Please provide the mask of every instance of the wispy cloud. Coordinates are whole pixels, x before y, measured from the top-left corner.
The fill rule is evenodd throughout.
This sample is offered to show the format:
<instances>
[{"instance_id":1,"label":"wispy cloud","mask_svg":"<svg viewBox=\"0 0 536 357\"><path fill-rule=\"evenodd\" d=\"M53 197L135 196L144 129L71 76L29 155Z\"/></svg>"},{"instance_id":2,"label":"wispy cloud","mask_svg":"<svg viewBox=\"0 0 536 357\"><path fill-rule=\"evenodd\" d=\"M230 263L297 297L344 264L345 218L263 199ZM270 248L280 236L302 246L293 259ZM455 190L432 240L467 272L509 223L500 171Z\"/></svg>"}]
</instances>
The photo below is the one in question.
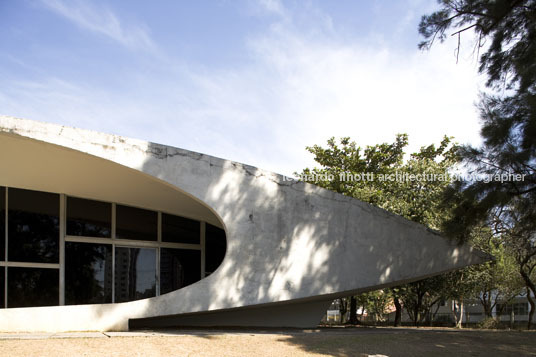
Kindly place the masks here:
<instances>
[{"instance_id":1,"label":"wispy cloud","mask_svg":"<svg viewBox=\"0 0 536 357\"><path fill-rule=\"evenodd\" d=\"M107 37L127 48L135 50L154 51L156 47L149 34L148 30L145 26L137 25L124 25L119 19L109 8L93 6L91 2L76 0L71 1L55 0L42 0L42 2L47 8L69 20L81 28Z\"/></svg>"},{"instance_id":2,"label":"wispy cloud","mask_svg":"<svg viewBox=\"0 0 536 357\"><path fill-rule=\"evenodd\" d=\"M365 44L360 40L338 35L328 16L317 9L307 10L308 20L300 20L298 15L278 3L268 3L275 11L290 15L285 17L269 15L273 22L266 31L253 35L248 39L246 56L249 60L233 67L204 66L200 62L181 67L181 59L170 58L176 65L163 66L159 59L151 63L155 67L125 78L124 87L118 90L47 78L35 83L0 80L0 106L5 114L55 122L150 140L235 160L285 174L290 174L314 163L304 146L323 143L331 136L349 136L362 146L393 140L396 133L405 132L410 135L411 150L440 140L445 134L454 136L461 143L478 143L478 116L473 104L477 97L479 83L474 62L461 60L458 65L452 53L455 44L438 45L426 54L413 49L392 49L382 45Z\"/></svg>"},{"instance_id":3,"label":"wispy cloud","mask_svg":"<svg viewBox=\"0 0 536 357\"><path fill-rule=\"evenodd\" d=\"M258 0L258 4L261 9L268 13L276 15L281 17L282 18L288 19L289 15L288 11L286 9L283 5L280 0Z\"/></svg>"}]
</instances>

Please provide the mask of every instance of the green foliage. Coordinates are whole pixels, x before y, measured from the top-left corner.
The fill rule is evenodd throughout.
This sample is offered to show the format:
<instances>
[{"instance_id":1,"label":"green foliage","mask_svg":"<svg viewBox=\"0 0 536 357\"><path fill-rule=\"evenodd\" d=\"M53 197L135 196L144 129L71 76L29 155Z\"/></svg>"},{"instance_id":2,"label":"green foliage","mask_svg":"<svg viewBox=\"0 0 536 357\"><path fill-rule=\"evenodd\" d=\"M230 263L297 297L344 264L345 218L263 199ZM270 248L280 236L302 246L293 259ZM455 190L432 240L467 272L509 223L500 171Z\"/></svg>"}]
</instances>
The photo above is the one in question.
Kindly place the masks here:
<instances>
[{"instance_id":1,"label":"green foliage","mask_svg":"<svg viewBox=\"0 0 536 357\"><path fill-rule=\"evenodd\" d=\"M387 312L387 309L391 303L392 297L388 289L384 289L365 293L356 296L357 304L358 306L366 311L370 319L375 322L383 321Z\"/></svg>"},{"instance_id":2,"label":"green foliage","mask_svg":"<svg viewBox=\"0 0 536 357\"><path fill-rule=\"evenodd\" d=\"M461 153L471 172L487 175L516 174L523 175L523 181L481 181L459 182L447 192L446 200L456 206L451 219L445 222L444 231L462 241L469 240L474 227L490 225L515 260L519 273L528 289L536 295L536 285L533 275L536 265L536 156L536 0L440 0L440 10L422 17L418 30L425 39L419 46L428 49L436 39L444 40L449 29L459 36L471 29L476 36L478 49L488 40L485 50L479 57L480 64L479 71L487 75L490 93L483 94L480 100L480 116L483 123L481 131L484 145L479 148L465 147ZM528 295L531 308L528 325L529 329L536 304Z\"/></svg>"},{"instance_id":3,"label":"green foliage","mask_svg":"<svg viewBox=\"0 0 536 357\"><path fill-rule=\"evenodd\" d=\"M329 139L325 148L318 145L306 148L315 156L315 161L320 164L320 168L306 169L299 175L320 186L364 201L434 229L439 229L444 221L449 218L451 207L442 203L444 192L450 183L449 172L460 159L457 146L451 142L451 138L445 137L438 146L432 144L424 147L404 160L405 150L408 144L407 134L399 134L393 143L386 143L368 146L363 150L348 138L342 138L338 144L334 138ZM394 290L388 289L363 294L357 297L358 303L378 320L383 314L388 304L392 301L393 293L402 300L417 324L427 316L433 304L445 296L445 278L441 276L422 280ZM415 180L407 179L391 180L381 179L393 174L396 178L397 173L401 175L428 175L426 179ZM348 176L363 178L359 180L347 180Z\"/></svg>"},{"instance_id":4,"label":"green foliage","mask_svg":"<svg viewBox=\"0 0 536 357\"><path fill-rule=\"evenodd\" d=\"M474 283L474 288L472 292L473 297L479 300L484 309L486 316L492 317L492 310L497 307L504 306L516 296L521 293L524 286L524 283L518 271L518 266L515 257L502 237L495 235L490 227L481 227L474 230L471 241L474 246L481 251L490 254L495 260L466 268ZM496 311L499 315L502 311Z\"/></svg>"},{"instance_id":5,"label":"green foliage","mask_svg":"<svg viewBox=\"0 0 536 357\"><path fill-rule=\"evenodd\" d=\"M405 308L414 325L417 326L422 323L425 319L429 317L432 312L432 307L439 302L446 298L448 289L450 286L446 275L441 275L414 282L406 285L401 289L400 294L402 300Z\"/></svg>"},{"instance_id":6,"label":"green foliage","mask_svg":"<svg viewBox=\"0 0 536 357\"><path fill-rule=\"evenodd\" d=\"M439 146L431 145L421 148L419 152L411 154L408 160L404 161L404 150L408 144L408 138L406 134L398 134L393 144L386 143L368 146L363 150L348 138L342 138L338 144L334 138L329 139L326 148L316 145L306 149L315 155L315 161L319 163L322 167L303 170L300 176L317 179L307 181L326 188L356 198L435 229L438 229L445 213L445 209L441 205L441 201L444 190L449 184L448 173L460 159L457 153L458 147L452 143L450 138L445 137ZM429 177L433 176L445 178L444 180L386 180L387 176L396 177L396 173L411 175L425 174ZM363 178L358 180L344 180L350 176ZM332 174L333 180L325 179Z\"/></svg>"},{"instance_id":7,"label":"green foliage","mask_svg":"<svg viewBox=\"0 0 536 357\"><path fill-rule=\"evenodd\" d=\"M526 200L526 209L521 219L525 224L532 223L531 229L536 231L536 24L536 2L532 0L493 0L442 0L438 11L422 17L418 30L425 39L419 46L428 49L436 39L445 40L447 30L452 29L459 36L471 28L477 37L478 47L487 40L489 45L479 58L480 66L479 71L486 74L491 92L482 95L479 106L483 124L481 134L485 142L482 148L465 147L462 154L470 169L476 173L490 175L509 173L524 175L524 181L501 181L460 183L449 193L449 199L457 199L460 203L457 208L453 219L446 224L445 229L447 233L462 240L467 240L471 227L483 223L494 208L510 204L514 200Z\"/></svg>"},{"instance_id":8,"label":"green foliage","mask_svg":"<svg viewBox=\"0 0 536 357\"><path fill-rule=\"evenodd\" d=\"M422 16L419 26L419 33L425 38L418 46L422 49L429 49L435 40L444 41L447 36L446 32L450 29L456 30L451 35L461 36L465 31L472 30L477 40L476 46L483 47L485 40L489 41L489 45L481 56L479 71L488 75L488 86L503 86L505 82L508 88L518 87L522 90L526 90L534 85L536 77L536 68L534 64L536 28L535 24L536 12L536 4L534 0L439 0L440 9L432 14Z\"/></svg>"}]
</instances>

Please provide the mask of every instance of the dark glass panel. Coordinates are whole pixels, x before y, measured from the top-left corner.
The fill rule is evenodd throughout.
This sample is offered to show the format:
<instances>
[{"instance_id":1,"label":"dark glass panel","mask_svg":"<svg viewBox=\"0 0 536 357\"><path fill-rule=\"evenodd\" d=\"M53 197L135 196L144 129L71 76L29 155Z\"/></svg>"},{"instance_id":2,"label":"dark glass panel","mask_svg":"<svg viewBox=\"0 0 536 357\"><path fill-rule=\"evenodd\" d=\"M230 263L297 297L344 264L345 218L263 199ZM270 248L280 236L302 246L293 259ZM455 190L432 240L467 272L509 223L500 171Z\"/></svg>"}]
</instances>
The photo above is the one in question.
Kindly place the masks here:
<instances>
[{"instance_id":1,"label":"dark glass panel","mask_svg":"<svg viewBox=\"0 0 536 357\"><path fill-rule=\"evenodd\" d=\"M67 305L74 304L87 304L108 303L112 303L112 246L107 244L97 244L66 242L65 247L66 256L65 257L66 264L65 277L66 281L65 292L65 301Z\"/></svg>"},{"instance_id":2,"label":"dark glass panel","mask_svg":"<svg viewBox=\"0 0 536 357\"><path fill-rule=\"evenodd\" d=\"M215 271L219 266L223 260L226 252L226 238L225 231L215 226L206 223L205 242L205 270L207 274Z\"/></svg>"},{"instance_id":3,"label":"dark glass panel","mask_svg":"<svg viewBox=\"0 0 536 357\"><path fill-rule=\"evenodd\" d=\"M162 248L161 250L160 267L160 276L161 288L160 290L161 294L176 290L196 282L200 280L201 270L201 255L199 250L174 249Z\"/></svg>"},{"instance_id":4,"label":"dark glass panel","mask_svg":"<svg viewBox=\"0 0 536 357\"><path fill-rule=\"evenodd\" d=\"M156 241L157 239L157 212L143 209L120 205L116 205L116 238Z\"/></svg>"},{"instance_id":5,"label":"dark glass panel","mask_svg":"<svg viewBox=\"0 0 536 357\"><path fill-rule=\"evenodd\" d=\"M8 270L8 308L18 307L51 306L59 304L59 270L55 269L10 267Z\"/></svg>"},{"instance_id":6,"label":"dark glass panel","mask_svg":"<svg viewBox=\"0 0 536 357\"><path fill-rule=\"evenodd\" d=\"M100 237L108 238L111 237L111 213L112 207L111 203L71 197L67 197L67 235L77 236Z\"/></svg>"},{"instance_id":7,"label":"dark glass panel","mask_svg":"<svg viewBox=\"0 0 536 357\"><path fill-rule=\"evenodd\" d=\"M51 193L19 189L9 188L8 193L8 260L13 261L30 262L59 263L59 195Z\"/></svg>"},{"instance_id":8,"label":"dark glass panel","mask_svg":"<svg viewBox=\"0 0 536 357\"><path fill-rule=\"evenodd\" d=\"M156 296L156 250L145 248L131 248L117 247L115 250L115 302L123 302Z\"/></svg>"},{"instance_id":9,"label":"dark glass panel","mask_svg":"<svg viewBox=\"0 0 536 357\"><path fill-rule=\"evenodd\" d=\"M6 259L5 254L5 211L6 207L5 202L5 187L0 187L0 260L3 260L2 261Z\"/></svg>"},{"instance_id":10,"label":"dark glass panel","mask_svg":"<svg viewBox=\"0 0 536 357\"><path fill-rule=\"evenodd\" d=\"M195 244L200 244L200 222L186 218L162 213L162 241L169 242Z\"/></svg>"},{"instance_id":11,"label":"dark glass panel","mask_svg":"<svg viewBox=\"0 0 536 357\"><path fill-rule=\"evenodd\" d=\"M5 269L4 267L0 267L0 308L4 308L5 306Z\"/></svg>"}]
</instances>

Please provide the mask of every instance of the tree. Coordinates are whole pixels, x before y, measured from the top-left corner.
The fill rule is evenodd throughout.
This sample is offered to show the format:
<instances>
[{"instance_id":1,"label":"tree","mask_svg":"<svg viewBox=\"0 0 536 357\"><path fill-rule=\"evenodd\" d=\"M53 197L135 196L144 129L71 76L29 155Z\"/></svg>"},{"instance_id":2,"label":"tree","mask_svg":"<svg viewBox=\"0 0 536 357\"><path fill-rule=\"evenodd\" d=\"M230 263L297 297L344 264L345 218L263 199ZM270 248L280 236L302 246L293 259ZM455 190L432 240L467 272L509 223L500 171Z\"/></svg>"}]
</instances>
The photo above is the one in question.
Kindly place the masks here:
<instances>
[{"instance_id":1,"label":"tree","mask_svg":"<svg viewBox=\"0 0 536 357\"><path fill-rule=\"evenodd\" d=\"M452 143L450 138L445 137L437 148L434 144L421 148L418 152L411 154L408 160L404 162L404 150L408 143L408 136L400 133L392 144L386 143L368 146L363 150L348 138L342 138L338 144L334 138L328 139L327 148L315 145L306 149L315 155L315 160L322 167L311 169L307 168L297 175L314 184L370 203L434 229L439 229L450 213L451 207L442 204L443 195L450 182L448 173L459 160L458 147ZM430 308L429 303L438 300L434 291L440 278L436 277L419 282L407 289L400 288L392 295L393 291L387 290L381 296L393 296L397 311L396 316L401 316L402 305L399 300L401 296L405 305L410 304L415 317L414 322L417 326ZM380 178L399 174L399 179L387 180Z\"/></svg>"},{"instance_id":2,"label":"tree","mask_svg":"<svg viewBox=\"0 0 536 357\"><path fill-rule=\"evenodd\" d=\"M350 314L349 318L348 323L353 324L358 324L359 322L357 318L357 300L356 296L351 296L350 299Z\"/></svg>"},{"instance_id":3,"label":"tree","mask_svg":"<svg viewBox=\"0 0 536 357\"><path fill-rule=\"evenodd\" d=\"M448 285L447 284L447 275L440 275L408 284L404 288L401 295L407 312L415 327L418 326L427 318L431 318L432 308L447 297L446 293Z\"/></svg>"},{"instance_id":4,"label":"tree","mask_svg":"<svg viewBox=\"0 0 536 357\"><path fill-rule=\"evenodd\" d=\"M535 281L533 275L536 257L536 34L536 0L440 0L440 10L421 18L419 30L424 39L418 46L427 49L438 39L443 42L449 29L453 31L451 35L460 36L465 33L473 33L476 39L476 48L480 63L479 72L487 76L488 92L481 95L479 106L482 123L481 134L484 144L478 148L467 146L462 149L461 153L470 171L489 179L458 182L446 195L447 200L457 202L452 218L445 223L444 231L462 241L467 241L473 227L501 222L501 232L497 232L515 255L519 272L527 288L531 310L528 325L529 329L536 306L530 295L536 295Z\"/></svg>"},{"instance_id":5,"label":"tree","mask_svg":"<svg viewBox=\"0 0 536 357\"><path fill-rule=\"evenodd\" d=\"M397 327L401 325L402 315L402 308L401 299L404 287L396 287L389 289L391 290L391 294L393 298L393 303L395 306L395 313L394 326Z\"/></svg>"},{"instance_id":6,"label":"tree","mask_svg":"<svg viewBox=\"0 0 536 357\"><path fill-rule=\"evenodd\" d=\"M329 139L327 149L317 145L306 149L315 155L315 160L322 167L311 169L307 168L297 175L306 181L337 192L356 198L435 229L439 229L449 209L442 204L443 195L450 182L449 172L459 160L458 147L451 142L451 138L445 137L437 148L434 144L421 148L419 152L411 154L408 160L404 161L404 150L408 143L407 134L399 134L392 144L386 143L368 146L363 150L347 137L341 139L338 145L334 138ZM394 180L384 179L390 176ZM410 179L411 174L416 179ZM332 180L326 179L333 176Z\"/></svg>"},{"instance_id":7,"label":"tree","mask_svg":"<svg viewBox=\"0 0 536 357\"><path fill-rule=\"evenodd\" d=\"M487 318L493 318L492 311L496 308L496 315L500 316L507 303L522 292L524 285L520 275L518 272L516 258L510 248L505 242L505 239L494 233L490 227L478 227L475 231L471 240L472 245L479 250L489 254L494 257L494 261L489 261L479 265L472 266L467 268L469 274L475 283L475 288L473 292L474 297L481 303Z\"/></svg>"},{"instance_id":8,"label":"tree","mask_svg":"<svg viewBox=\"0 0 536 357\"><path fill-rule=\"evenodd\" d=\"M339 298L338 301L339 313L340 319L339 323L342 324L344 323L344 318L347 311L348 303L347 299L345 298Z\"/></svg>"},{"instance_id":9,"label":"tree","mask_svg":"<svg viewBox=\"0 0 536 357\"><path fill-rule=\"evenodd\" d=\"M529 314L528 324L527 328L530 329L532 320L536 309L536 304L533 298L536 294L536 232L530 227L526 226L527 222L525 222L519 217L524 215L524 206L526 202L518 206L518 199L506 207L501 207L495 210L493 216L493 220L495 231L505 243L509 251L513 256L517 264L518 271L525 284L527 293L527 298L531 307Z\"/></svg>"}]
</instances>

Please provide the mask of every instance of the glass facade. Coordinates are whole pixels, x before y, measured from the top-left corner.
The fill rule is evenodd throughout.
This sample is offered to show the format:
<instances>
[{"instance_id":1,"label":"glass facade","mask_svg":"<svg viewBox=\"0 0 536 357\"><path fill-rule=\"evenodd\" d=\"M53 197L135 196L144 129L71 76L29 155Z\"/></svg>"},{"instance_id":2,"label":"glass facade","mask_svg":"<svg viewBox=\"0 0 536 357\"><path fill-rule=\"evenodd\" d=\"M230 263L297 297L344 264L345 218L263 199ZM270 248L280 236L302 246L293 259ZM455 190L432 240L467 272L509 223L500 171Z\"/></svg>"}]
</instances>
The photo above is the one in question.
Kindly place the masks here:
<instances>
[{"instance_id":1,"label":"glass facade","mask_svg":"<svg viewBox=\"0 0 536 357\"><path fill-rule=\"evenodd\" d=\"M4 308L5 306L5 267L0 267L0 308Z\"/></svg>"},{"instance_id":2,"label":"glass facade","mask_svg":"<svg viewBox=\"0 0 536 357\"><path fill-rule=\"evenodd\" d=\"M201 279L201 252L181 249L161 248L160 265L160 272L161 292L162 294L176 290L196 282Z\"/></svg>"},{"instance_id":3,"label":"glass facade","mask_svg":"<svg viewBox=\"0 0 536 357\"><path fill-rule=\"evenodd\" d=\"M96 237L111 238L111 233L112 207L111 203L103 202L72 197L67 197L67 210L66 214L67 220L67 235L78 236Z\"/></svg>"},{"instance_id":4,"label":"glass facade","mask_svg":"<svg viewBox=\"0 0 536 357\"><path fill-rule=\"evenodd\" d=\"M226 250L226 240L225 231L222 229L207 223L206 225L205 242L205 274L207 275L215 271L219 266L223 260L225 256Z\"/></svg>"},{"instance_id":5,"label":"glass facade","mask_svg":"<svg viewBox=\"0 0 536 357\"><path fill-rule=\"evenodd\" d=\"M44 192L10 188L8 192L8 261L48 263L59 263L59 195L51 193Z\"/></svg>"},{"instance_id":6,"label":"glass facade","mask_svg":"<svg viewBox=\"0 0 536 357\"><path fill-rule=\"evenodd\" d=\"M117 247L115 250L115 302L124 302L156 296L156 249L146 248L135 248Z\"/></svg>"},{"instance_id":7,"label":"glass facade","mask_svg":"<svg viewBox=\"0 0 536 357\"><path fill-rule=\"evenodd\" d=\"M49 306L58 305L59 299L59 269L15 267L8 267L8 297L7 308L20 307L43 306Z\"/></svg>"},{"instance_id":8,"label":"glass facade","mask_svg":"<svg viewBox=\"0 0 536 357\"><path fill-rule=\"evenodd\" d=\"M113 280L112 253L112 246L108 244L101 244L70 242L65 242L65 282L65 301L66 305L75 304L112 303L112 284Z\"/></svg>"},{"instance_id":9,"label":"glass facade","mask_svg":"<svg viewBox=\"0 0 536 357\"><path fill-rule=\"evenodd\" d=\"M5 187L0 187L0 260L4 260L6 259L5 254L5 225L6 221L5 217L6 209L5 199L6 191Z\"/></svg>"},{"instance_id":10,"label":"glass facade","mask_svg":"<svg viewBox=\"0 0 536 357\"><path fill-rule=\"evenodd\" d=\"M157 212L123 205L116 205L116 238L155 241L157 240Z\"/></svg>"},{"instance_id":11,"label":"glass facade","mask_svg":"<svg viewBox=\"0 0 536 357\"><path fill-rule=\"evenodd\" d=\"M162 241L166 242L170 242L192 244L200 244L200 222L182 217L166 214L162 214Z\"/></svg>"},{"instance_id":12,"label":"glass facade","mask_svg":"<svg viewBox=\"0 0 536 357\"><path fill-rule=\"evenodd\" d=\"M166 213L118 204L45 192L0 186L0 308L124 302L151 297L173 291L194 283L216 269L223 259L226 247L225 234L223 230L206 223ZM60 248L65 258L60 262ZM205 266L201 263L204 254Z\"/></svg>"}]
</instances>

